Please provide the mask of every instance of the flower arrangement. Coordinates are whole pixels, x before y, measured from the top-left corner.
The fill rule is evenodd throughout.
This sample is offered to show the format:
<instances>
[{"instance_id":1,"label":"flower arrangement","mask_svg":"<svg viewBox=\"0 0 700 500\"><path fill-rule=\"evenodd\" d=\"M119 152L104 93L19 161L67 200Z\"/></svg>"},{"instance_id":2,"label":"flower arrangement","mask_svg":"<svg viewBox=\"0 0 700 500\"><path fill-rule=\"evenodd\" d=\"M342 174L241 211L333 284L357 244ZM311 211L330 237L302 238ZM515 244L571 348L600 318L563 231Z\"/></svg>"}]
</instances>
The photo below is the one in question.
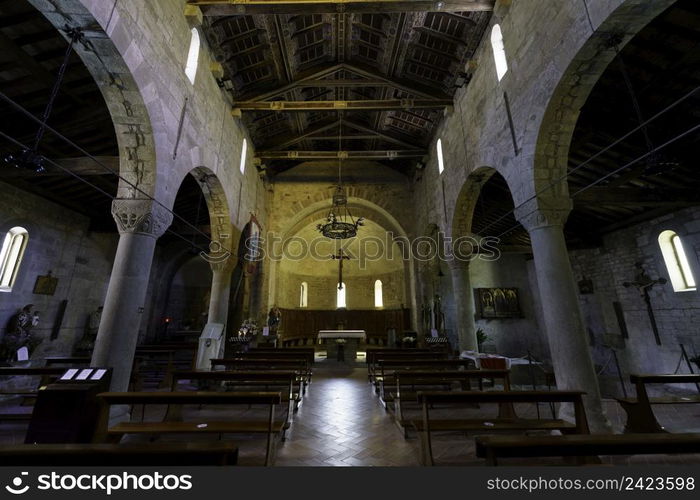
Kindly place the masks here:
<instances>
[{"instance_id":1,"label":"flower arrangement","mask_svg":"<svg viewBox=\"0 0 700 500\"><path fill-rule=\"evenodd\" d=\"M244 337L255 336L258 332L258 326L256 321L252 318L248 318L242 324L238 331L238 337Z\"/></svg>"}]
</instances>

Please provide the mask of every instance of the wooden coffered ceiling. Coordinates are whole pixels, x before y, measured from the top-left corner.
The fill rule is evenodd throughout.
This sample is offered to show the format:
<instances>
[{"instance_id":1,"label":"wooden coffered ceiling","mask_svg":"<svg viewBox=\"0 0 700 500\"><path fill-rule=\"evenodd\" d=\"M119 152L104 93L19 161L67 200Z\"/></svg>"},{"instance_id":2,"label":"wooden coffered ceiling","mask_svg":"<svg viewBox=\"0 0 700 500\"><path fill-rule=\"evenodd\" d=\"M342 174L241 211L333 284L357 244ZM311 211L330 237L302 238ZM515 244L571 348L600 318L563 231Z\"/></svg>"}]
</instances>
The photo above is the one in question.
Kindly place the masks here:
<instances>
[{"instance_id":1,"label":"wooden coffered ceiling","mask_svg":"<svg viewBox=\"0 0 700 500\"><path fill-rule=\"evenodd\" d=\"M344 157L379 161L406 173L422 158L446 107L451 105L455 90L470 79L466 69L489 23L493 1L463 1L441 2L405 1L352 2L284 1L232 2L190 0L189 5L200 7L204 16L203 29L210 48L224 68L224 84L230 91L235 113L241 114L255 144L258 158L270 177L303 161Z\"/></svg>"}]
</instances>

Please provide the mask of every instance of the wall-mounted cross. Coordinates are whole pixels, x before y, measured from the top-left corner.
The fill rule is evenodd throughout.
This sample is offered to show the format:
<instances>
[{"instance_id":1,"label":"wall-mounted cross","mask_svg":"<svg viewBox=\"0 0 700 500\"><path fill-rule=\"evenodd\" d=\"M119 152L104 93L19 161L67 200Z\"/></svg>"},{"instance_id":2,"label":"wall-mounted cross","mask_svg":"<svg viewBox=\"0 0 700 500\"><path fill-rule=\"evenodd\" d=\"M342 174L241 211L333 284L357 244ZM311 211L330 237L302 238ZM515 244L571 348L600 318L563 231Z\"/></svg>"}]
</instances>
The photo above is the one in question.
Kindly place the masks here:
<instances>
[{"instance_id":1,"label":"wall-mounted cross","mask_svg":"<svg viewBox=\"0 0 700 500\"><path fill-rule=\"evenodd\" d=\"M638 262L634 266L639 270L635 277L635 281L631 282L624 282L623 287L637 287L641 296L645 302L652 329L657 345L661 345L661 341L652 306L649 294L649 290L655 285L658 284L663 285L668 281L664 278L659 278L655 280L651 279L646 273L642 264Z\"/></svg>"},{"instance_id":2,"label":"wall-mounted cross","mask_svg":"<svg viewBox=\"0 0 700 500\"><path fill-rule=\"evenodd\" d=\"M344 253L341 247L337 255L331 255L331 259L340 261L339 262L338 288L340 291L343 287L343 261L352 259L350 256Z\"/></svg>"}]
</instances>

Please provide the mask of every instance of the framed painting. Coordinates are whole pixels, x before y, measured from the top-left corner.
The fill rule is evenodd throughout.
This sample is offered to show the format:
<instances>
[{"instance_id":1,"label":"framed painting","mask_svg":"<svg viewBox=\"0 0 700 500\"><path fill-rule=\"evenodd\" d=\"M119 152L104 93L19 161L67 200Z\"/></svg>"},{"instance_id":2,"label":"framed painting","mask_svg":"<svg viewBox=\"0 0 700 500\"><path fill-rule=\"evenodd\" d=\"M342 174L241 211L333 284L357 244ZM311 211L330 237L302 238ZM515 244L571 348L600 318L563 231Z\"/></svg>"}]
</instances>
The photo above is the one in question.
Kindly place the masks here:
<instances>
[{"instance_id":1,"label":"framed painting","mask_svg":"<svg viewBox=\"0 0 700 500\"><path fill-rule=\"evenodd\" d=\"M523 317L519 302L518 288L477 288L475 291L476 318L483 319L514 318L521 318Z\"/></svg>"},{"instance_id":2,"label":"framed painting","mask_svg":"<svg viewBox=\"0 0 700 500\"><path fill-rule=\"evenodd\" d=\"M34 294L54 295L57 287L58 279L54 277L49 273L48 275L42 276L43 275L37 276L33 291Z\"/></svg>"}]
</instances>

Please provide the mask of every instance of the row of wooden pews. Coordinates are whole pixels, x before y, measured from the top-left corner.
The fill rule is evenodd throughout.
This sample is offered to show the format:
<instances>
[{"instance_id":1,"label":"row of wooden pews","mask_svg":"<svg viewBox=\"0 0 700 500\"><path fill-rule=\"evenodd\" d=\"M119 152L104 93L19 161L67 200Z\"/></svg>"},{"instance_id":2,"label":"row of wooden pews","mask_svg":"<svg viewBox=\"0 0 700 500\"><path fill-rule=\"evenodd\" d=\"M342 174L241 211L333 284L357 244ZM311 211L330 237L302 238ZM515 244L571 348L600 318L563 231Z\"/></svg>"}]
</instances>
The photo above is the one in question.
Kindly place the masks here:
<instances>
[{"instance_id":1,"label":"row of wooden pews","mask_svg":"<svg viewBox=\"0 0 700 500\"><path fill-rule=\"evenodd\" d=\"M236 353L231 358L211 359L212 371L174 370L169 374L170 391L107 393L97 395L104 406L96 441L118 442L126 435L152 436L186 434L240 435L264 434L266 438L265 466L273 465L278 441L283 440L303 399L306 388L311 381L314 358L314 349L283 349L265 348ZM141 421L129 420L108 425L111 406L141 407Z\"/></svg>"},{"instance_id":2,"label":"row of wooden pews","mask_svg":"<svg viewBox=\"0 0 700 500\"><path fill-rule=\"evenodd\" d=\"M460 360L451 360L420 349L374 349L367 352L368 378L385 409L390 412L405 438L414 430L419 434L421 446L421 462L425 465L435 465L432 450L432 433L444 431L456 431L475 436L476 455L495 466L501 458L550 457L573 457L573 464L599 463L599 455L657 454L668 453L700 453L700 434L653 435L649 432L664 432L652 413L651 405L700 403L700 397L686 396L650 398L644 389L647 384L670 383L699 383L700 375L632 375L631 380L637 389L637 397L618 400L628 414L627 433L620 435L591 435L583 403L584 392L576 391L512 391L509 369L495 365L477 370ZM572 422L556 418L555 411L540 413L539 404L551 405L572 404L575 416ZM484 390L496 381L498 385L492 390ZM536 416L526 408L536 407ZM549 435L555 430L562 435ZM486 408L496 408L490 414Z\"/></svg>"},{"instance_id":3,"label":"row of wooden pews","mask_svg":"<svg viewBox=\"0 0 700 500\"><path fill-rule=\"evenodd\" d=\"M151 374L136 360L129 392L104 392L96 395L100 410L92 443L32 444L0 448L0 460L24 465L71 464L113 465L144 464L232 465L237 463L238 449L235 442L221 441L227 435L265 435L265 466L273 465L278 441L284 439L313 374L314 349L262 349L236 354L230 359L213 360L214 371L198 371L193 369L194 350L188 345L161 344L137 347L135 360L145 357L159 362ZM0 376L28 375L41 377L37 391L70 368L89 366L89 358L51 358L46 368L0 368ZM201 440L195 436L205 434L219 436L219 441ZM147 386L156 390L141 390L147 377L152 377ZM153 441L168 434L174 441ZM36 391L24 392L20 396L35 396ZM123 408L130 408L132 412L126 413Z\"/></svg>"}]
</instances>

